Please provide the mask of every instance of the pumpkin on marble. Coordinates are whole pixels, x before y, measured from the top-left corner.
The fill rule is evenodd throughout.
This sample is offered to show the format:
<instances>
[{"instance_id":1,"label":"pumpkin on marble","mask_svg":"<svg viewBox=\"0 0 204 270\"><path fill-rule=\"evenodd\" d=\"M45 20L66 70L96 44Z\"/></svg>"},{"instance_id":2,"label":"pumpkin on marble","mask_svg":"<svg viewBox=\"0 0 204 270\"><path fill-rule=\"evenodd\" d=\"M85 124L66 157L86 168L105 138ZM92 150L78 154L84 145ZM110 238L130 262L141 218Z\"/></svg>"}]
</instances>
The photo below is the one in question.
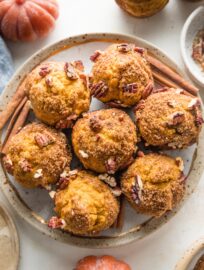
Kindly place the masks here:
<instances>
[{"instance_id":1,"label":"pumpkin on marble","mask_svg":"<svg viewBox=\"0 0 204 270\"><path fill-rule=\"evenodd\" d=\"M39 38L44 37L54 28L55 22L58 16L58 4L56 0L0 0L0 34L4 37L13 41L32 41Z\"/></svg>"},{"instance_id":2,"label":"pumpkin on marble","mask_svg":"<svg viewBox=\"0 0 204 270\"><path fill-rule=\"evenodd\" d=\"M75 269L76 270L116 270L131 270L131 268L125 262L118 260L111 256L103 256L99 257L93 256L88 256L79 261Z\"/></svg>"}]
</instances>

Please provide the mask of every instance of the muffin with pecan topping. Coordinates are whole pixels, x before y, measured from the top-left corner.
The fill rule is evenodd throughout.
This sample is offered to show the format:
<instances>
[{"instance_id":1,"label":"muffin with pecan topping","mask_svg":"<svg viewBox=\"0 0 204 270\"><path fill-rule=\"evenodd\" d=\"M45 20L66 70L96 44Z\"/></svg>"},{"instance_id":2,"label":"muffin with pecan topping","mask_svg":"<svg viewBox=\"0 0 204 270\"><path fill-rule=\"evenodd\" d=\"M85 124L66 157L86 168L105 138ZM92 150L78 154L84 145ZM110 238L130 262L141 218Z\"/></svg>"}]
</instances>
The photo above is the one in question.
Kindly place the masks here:
<instances>
[{"instance_id":1,"label":"muffin with pecan topping","mask_svg":"<svg viewBox=\"0 0 204 270\"><path fill-rule=\"evenodd\" d=\"M140 213L150 215L156 217L163 215L166 211L171 210L181 201L184 195L185 187L185 178L183 172L184 167L182 159L179 157L175 159L168 156L155 153L149 153L151 154L144 155L137 158L134 162L121 177L121 183L122 191L128 200L135 209Z\"/></svg>"},{"instance_id":2,"label":"muffin with pecan topping","mask_svg":"<svg viewBox=\"0 0 204 270\"><path fill-rule=\"evenodd\" d=\"M150 96L145 100L141 101L136 108L136 115L138 127L142 137L146 142L147 144L164 148L175 149L180 149L185 148L192 144L196 142L202 125L203 121L200 105L200 101L197 97L193 97L185 94L185 92L181 89L167 89L162 92L155 93Z\"/></svg>"},{"instance_id":3,"label":"muffin with pecan topping","mask_svg":"<svg viewBox=\"0 0 204 270\"><path fill-rule=\"evenodd\" d=\"M55 210L59 217L52 217L47 225L52 228L59 228L77 235L92 235L108 228L113 224L116 219L119 212L119 203L112 193L110 188L100 180L98 177L91 173L84 170L79 171L75 170L63 176L62 182L59 189L56 193L54 198L55 204Z\"/></svg>"},{"instance_id":4,"label":"muffin with pecan topping","mask_svg":"<svg viewBox=\"0 0 204 270\"><path fill-rule=\"evenodd\" d=\"M71 160L71 154L67 146L66 138L64 134L53 129L45 126L44 124L33 123L26 126L17 134L13 137L9 146L6 157L4 157L4 161L5 167L9 173L13 175L16 181L17 181L25 187L30 188L39 187L37 186L45 187L58 181L61 174L65 167L69 168Z\"/></svg>"},{"instance_id":5,"label":"muffin with pecan topping","mask_svg":"<svg viewBox=\"0 0 204 270\"><path fill-rule=\"evenodd\" d=\"M90 102L90 92L88 88L87 78L83 72L83 64L79 61L72 62L74 63L52 62L42 63L27 76L25 87L36 117L45 123L58 128L67 128L72 126L73 122L81 113L89 110Z\"/></svg>"},{"instance_id":6,"label":"muffin with pecan topping","mask_svg":"<svg viewBox=\"0 0 204 270\"><path fill-rule=\"evenodd\" d=\"M76 155L83 164L85 168L93 170L100 173L105 173L114 174L118 170L125 168L132 162L135 149L135 145L137 141L136 134L136 130L134 124L128 115L124 112L118 109L104 109L84 114L82 118L77 121L73 128L72 139L73 147Z\"/></svg>"},{"instance_id":7,"label":"muffin with pecan topping","mask_svg":"<svg viewBox=\"0 0 204 270\"><path fill-rule=\"evenodd\" d=\"M151 70L146 58L146 50L142 48L137 47L133 44L113 44L104 51L97 51L90 57L94 63L92 70L91 83L90 87L91 89L91 94L102 102L109 103L110 106L117 107L130 107L136 104L140 99L145 98L150 94L153 88L153 79Z\"/></svg>"}]
</instances>

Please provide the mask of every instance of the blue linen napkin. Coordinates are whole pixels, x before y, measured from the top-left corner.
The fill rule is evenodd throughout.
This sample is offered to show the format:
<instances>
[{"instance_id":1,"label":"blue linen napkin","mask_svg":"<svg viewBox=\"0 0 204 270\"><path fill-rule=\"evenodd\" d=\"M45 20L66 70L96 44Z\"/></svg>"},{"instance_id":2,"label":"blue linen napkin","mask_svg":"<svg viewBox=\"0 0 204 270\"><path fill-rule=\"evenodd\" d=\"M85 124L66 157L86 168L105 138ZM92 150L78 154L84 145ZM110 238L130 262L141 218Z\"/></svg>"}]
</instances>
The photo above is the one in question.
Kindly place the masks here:
<instances>
[{"instance_id":1,"label":"blue linen napkin","mask_svg":"<svg viewBox=\"0 0 204 270\"><path fill-rule=\"evenodd\" d=\"M7 47L1 37L0 38L0 94L8 82L12 75L14 70L13 68L13 64L10 52L9 52Z\"/></svg>"}]
</instances>

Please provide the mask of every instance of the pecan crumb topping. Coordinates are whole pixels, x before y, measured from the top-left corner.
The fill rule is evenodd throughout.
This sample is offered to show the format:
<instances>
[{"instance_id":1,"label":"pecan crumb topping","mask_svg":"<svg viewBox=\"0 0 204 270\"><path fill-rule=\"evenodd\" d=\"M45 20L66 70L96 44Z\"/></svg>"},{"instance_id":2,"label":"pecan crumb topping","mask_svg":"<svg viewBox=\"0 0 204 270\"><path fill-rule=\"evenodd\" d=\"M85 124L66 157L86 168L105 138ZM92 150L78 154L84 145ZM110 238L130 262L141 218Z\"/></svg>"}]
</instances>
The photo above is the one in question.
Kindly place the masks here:
<instances>
[{"instance_id":1,"label":"pecan crumb topping","mask_svg":"<svg viewBox=\"0 0 204 270\"><path fill-rule=\"evenodd\" d=\"M77 80L78 78L78 76L73 66L67 62L66 61L64 68L65 71L67 76L70 80Z\"/></svg>"},{"instance_id":2,"label":"pecan crumb topping","mask_svg":"<svg viewBox=\"0 0 204 270\"><path fill-rule=\"evenodd\" d=\"M127 84L122 87L123 91L125 92L132 93L136 93L138 88L137 83L129 83L131 84Z\"/></svg>"},{"instance_id":3,"label":"pecan crumb topping","mask_svg":"<svg viewBox=\"0 0 204 270\"><path fill-rule=\"evenodd\" d=\"M99 98L104 97L107 93L109 89L105 82L101 81L99 82L94 84L90 84L91 95L97 98Z\"/></svg>"},{"instance_id":4,"label":"pecan crumb topping","mask_svg":"<svg viewBox=\"0 0 204 270\"><path fill-rule=\"evenodd\" d=\"M131 194L132 198L136 204L139 204L142 200L142 199L143 183L141 177L138 175L136 175L135 178L135 182L132 186L131 190Z\"/></svg>"},{"instance_id":5,"label":"pecan crumb topping","mask_svg":"<svg viewBox=\"0 0 204 270\"><path fill-rule=\"evenodd\" d=\"M116 179L112 176L111 176L106 173L105 174L101 174L98 176L100 180L105 182L106 183L111 187L116 187L117 183L116 184Z\"/></svg>"}]
</instances>

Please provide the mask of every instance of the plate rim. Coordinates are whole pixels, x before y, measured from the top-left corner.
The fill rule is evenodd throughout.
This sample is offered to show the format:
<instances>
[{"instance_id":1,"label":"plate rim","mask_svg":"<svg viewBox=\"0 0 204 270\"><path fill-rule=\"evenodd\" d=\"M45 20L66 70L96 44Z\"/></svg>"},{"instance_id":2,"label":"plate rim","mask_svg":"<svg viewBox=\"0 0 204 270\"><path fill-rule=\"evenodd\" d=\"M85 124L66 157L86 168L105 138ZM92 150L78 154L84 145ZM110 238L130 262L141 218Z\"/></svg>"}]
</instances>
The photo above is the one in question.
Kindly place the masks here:
<instances>
[{"instance_id":1,"label":"plate rim","mask_svg":"<svg viewBox=\"0 0 204 270\"><path fill-rule=\"evenodd\" d=\"M2 165L0 167L0 186L4 194L12 205L15 210L20 216L24 220L41 232L57 240L80 247L93 248L112 248L128 244L134 241L138 241L146 236L147 237L154 229L147 230L145 235L135 238L136 231L129 232L127 237L123 236L119 238L115 238L113 237L101 240L100 238L94 238L75 236L59 230L52 230L48 229L46 224L40 219L35 217L35 213L25 205L15 193L15 188L10 182L10 185L5 185L6 177ZM31 56L20 66L14 74L0 97L0 106L7 106L4 103L5 94L9 92L13 82L17 81L16 85L20 84L20 80L22 79L22 74L27 74L31 69L35 67L35 63L38 64L50 56L50 51L54 50L55 51L64 44L70 44L71 41L76 45L81 41L87 42L93 39L108 40L117 41L125 40L129 42L133 42L142 44L147 47L156 54L157 51L160 55L157 55L158 59L162 60L163 58L168 61L169 65L179 73L185 76L181 70L167 54L156 46L149 42L136 36L117 33L90 33L88 34L82 34L65 38L64 38L41 49ZM176 210L171 212L168 216L169 219L176 214L178 209L183 206L183 202ZM201 145L198 152L204 159L204 146ZM164 218L164 221L160 222L159 224L155 223L158 229L165 224L167 219ZM196 176L200 178L201 172ZM43 57L45 53L48 57ZM187 200L189 196L184 199Z\"/></svg>"}]
</instances>

